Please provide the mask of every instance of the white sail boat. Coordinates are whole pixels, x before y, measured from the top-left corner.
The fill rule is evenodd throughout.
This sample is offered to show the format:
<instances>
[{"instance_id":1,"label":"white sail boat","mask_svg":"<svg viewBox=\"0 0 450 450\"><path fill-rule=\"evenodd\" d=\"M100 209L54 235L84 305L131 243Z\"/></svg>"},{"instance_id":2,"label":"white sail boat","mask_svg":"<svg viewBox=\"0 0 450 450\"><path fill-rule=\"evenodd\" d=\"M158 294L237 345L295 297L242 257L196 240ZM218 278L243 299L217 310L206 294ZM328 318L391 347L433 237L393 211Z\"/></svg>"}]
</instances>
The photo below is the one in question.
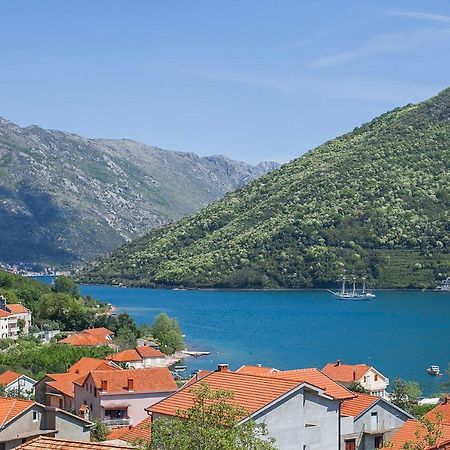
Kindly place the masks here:
<instances>
[{"instance_id":1,"label":"white sail boat","mask_svg":"<svg viewBox=\"0 0 450 450\"><path fill-rule=\"evenodd\" d=\"M341 291L334 291L328 290L332 295L341 300L366 301L370 300L376 296L371 291L366 291L366 279L364 276L362 279L363 283L362 290L356 290L356 279L354 276L352 279L352 289L348 291L346 289L346 284L347 278L344 276L342 280Z\"/></svg>"}]
</instances>

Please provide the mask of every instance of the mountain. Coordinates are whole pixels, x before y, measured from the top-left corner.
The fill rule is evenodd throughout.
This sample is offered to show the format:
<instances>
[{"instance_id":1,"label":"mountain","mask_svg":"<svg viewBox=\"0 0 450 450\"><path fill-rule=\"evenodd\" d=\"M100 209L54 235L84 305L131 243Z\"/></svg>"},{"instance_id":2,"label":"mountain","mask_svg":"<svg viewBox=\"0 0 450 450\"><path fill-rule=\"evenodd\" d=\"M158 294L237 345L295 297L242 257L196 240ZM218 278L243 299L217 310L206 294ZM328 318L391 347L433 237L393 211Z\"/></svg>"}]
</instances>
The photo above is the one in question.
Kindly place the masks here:
<instances>
[{"instance_id":1,"label":"mountain","mask_svg":"<svg viewBox=\"0 0 450 450\"><path fill-rule=\"evenodd\" d=\"M165 285L169 286L298 288L331 286L345 273L366 276L374 287L426 287L434 285L435 281L450 274L449 240L450 236L450 88L435 97L425 102L396 109L381 116L347 134L325 143L314 150L226 196L193 216L154 230L85 268L79 279L83 281L142 286Z\"/></svg>"},{"instance_id":2,"label":"mountain","mask_svg":"<svg viewBox=\"0 0 450 450\"><path fill-rule=\"evenodd\" d=\"M111 250L152 227L170 222L192 213L220 198L227 192L243 185L274 168L277 164L265 163L255 166L231 160L223 156L200 157L196 154L168 151L127 140L89 139L78 135L31 126L22 128L0 117L0 252L0 261L15 263L22 261L62 265L85 261Z\"/></svg>"}]
</instances>

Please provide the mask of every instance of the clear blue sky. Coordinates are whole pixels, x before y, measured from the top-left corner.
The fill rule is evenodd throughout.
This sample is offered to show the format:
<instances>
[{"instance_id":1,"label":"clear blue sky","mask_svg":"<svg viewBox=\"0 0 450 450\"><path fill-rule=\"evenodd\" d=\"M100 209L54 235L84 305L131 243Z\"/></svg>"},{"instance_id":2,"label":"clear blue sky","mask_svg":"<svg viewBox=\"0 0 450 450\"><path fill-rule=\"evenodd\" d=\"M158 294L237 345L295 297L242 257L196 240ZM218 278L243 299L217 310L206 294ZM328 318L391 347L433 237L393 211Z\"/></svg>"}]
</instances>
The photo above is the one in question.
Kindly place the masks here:
<instances>
[{"instance_id":1,"label":"clear blue sky","mask_svg":"<svg viewBox=\"0 0 450 450\"><path fill-rule=\"evenodd\" d=\"M219 154L252 162L263 160L287 161L330 138L347 131L391 108L427 98L450 84L450 3L446 0L378 0L374 1L278 0L121 0L2 0L0 4L0 115L22 125L33 124L80 133L90 137L127 137L164 148L196 152L202 155Z\"/></svg>"}]
</instances>

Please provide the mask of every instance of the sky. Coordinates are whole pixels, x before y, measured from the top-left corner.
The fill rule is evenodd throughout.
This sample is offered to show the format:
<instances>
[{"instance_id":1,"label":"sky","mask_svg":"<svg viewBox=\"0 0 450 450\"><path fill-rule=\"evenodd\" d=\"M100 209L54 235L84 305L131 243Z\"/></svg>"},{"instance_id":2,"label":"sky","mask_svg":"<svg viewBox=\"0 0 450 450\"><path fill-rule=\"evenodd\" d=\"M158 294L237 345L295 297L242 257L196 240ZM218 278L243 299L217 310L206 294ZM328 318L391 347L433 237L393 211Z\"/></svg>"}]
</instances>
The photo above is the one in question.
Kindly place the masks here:
<instances>
[{"instance_id":1,"label":"sky","mask_svg":"<svg viewBox=\"0 0 450 450\"><path fill-rule=\"evenodd\" d=\"M32 124L78 133L89 137L128 138L167 149L195 152L201 155L223 154L231 158L254 163L267 160L286 162L331 138L346 132L392 108L431 97L450 84L450 2L446 0L331 0L75 0L0 0L0 116L24 126Z\"/></svg>"}]
</instances>

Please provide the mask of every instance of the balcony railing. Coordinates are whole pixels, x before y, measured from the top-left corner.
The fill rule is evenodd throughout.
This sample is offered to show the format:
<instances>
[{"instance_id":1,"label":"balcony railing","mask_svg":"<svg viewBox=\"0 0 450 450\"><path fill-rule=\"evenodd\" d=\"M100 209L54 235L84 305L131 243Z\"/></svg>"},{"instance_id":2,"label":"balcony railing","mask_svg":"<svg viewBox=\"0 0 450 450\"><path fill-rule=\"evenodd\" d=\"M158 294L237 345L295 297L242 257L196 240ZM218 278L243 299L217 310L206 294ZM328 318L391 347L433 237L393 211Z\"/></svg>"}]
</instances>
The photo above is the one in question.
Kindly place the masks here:
<instances>
[{"instance_id":1,"label":"balcony railing","mask_svg":"<svg viewBox=\"0 0 450 450\"><path fill-rule=\"evenodd\" d=\"M121 427L130 426L131 422L129 418L124 418L120 419L104 419L104 423L109 427Z\"/></svg>"}]
</instances>

